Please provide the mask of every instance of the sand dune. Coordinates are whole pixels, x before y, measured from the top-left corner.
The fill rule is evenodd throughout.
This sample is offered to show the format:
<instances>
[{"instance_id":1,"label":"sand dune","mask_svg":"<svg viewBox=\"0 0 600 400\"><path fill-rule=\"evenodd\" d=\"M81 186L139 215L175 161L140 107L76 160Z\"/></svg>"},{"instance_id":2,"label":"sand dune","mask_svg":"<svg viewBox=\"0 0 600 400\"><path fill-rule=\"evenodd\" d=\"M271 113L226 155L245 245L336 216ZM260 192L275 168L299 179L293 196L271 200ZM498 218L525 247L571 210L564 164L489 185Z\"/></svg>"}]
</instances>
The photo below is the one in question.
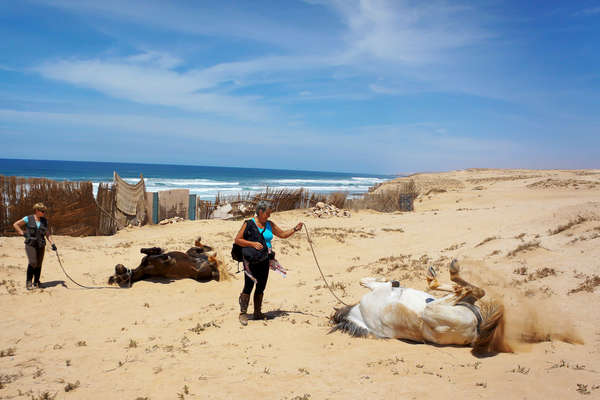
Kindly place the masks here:
<instances>
[{"instance_id":1,"label":"sand dune","mask_svg":"<svg viewBox=\"0 0 600 400\"><path fill-rule=\"evenodd\" d=\"M418 174L383 185L377 190L386 190L399 182L414 179L421 192L412 213L353 212L350 218L314 218L302 210L272 214L272 219L285 228L302 219L311 231L320 264L338 294L347 303L358 301L365 291L357 282L365 275L398 279L406 286L424 289L425 266L438 265L442 281L447 279L447 266L452 257L460 258L465 277L485 288L489 295L502 300L507 310L509 340L517 352L479 359L472 356L468 347L442 347L391 340L356 339L338 332L328 335L328 318L337 304L321 279L304 233L273 242L281 264L290 269L287 279L271 271L263 308L275 318L268 321L251 321L247 327L239 326L237 298L244 280L228 253L241 221L189 221L171 225L128 228L111 237L55 238L65 266L74 279L87 285L104 285L118 262L134 268L141 260L140 247L158 246L184 252L198 235L215 248L232 275L222 282L199 283L191 280L138 282L129 289L81 290L64 277L53 252L47 252L42 275L44 289L26 292L24 285L26 261L21 238L0 238L0 398L35 398L138 399L195 398L340 399L344 398L419 399L453 396L464 398L557 398L600 397L600 312L600 171L469 170L436 174Z\"/></svg>"}]
</instances>

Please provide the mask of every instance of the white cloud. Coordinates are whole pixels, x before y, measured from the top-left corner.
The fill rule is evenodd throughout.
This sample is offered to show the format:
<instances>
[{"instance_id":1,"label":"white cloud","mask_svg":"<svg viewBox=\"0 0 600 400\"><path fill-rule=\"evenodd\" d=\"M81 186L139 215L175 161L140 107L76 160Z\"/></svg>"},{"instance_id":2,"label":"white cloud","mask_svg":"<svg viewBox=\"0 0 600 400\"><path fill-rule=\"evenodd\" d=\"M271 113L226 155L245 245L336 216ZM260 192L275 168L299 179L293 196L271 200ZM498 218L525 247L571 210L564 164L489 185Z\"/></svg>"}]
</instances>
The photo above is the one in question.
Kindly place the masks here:
<instances>
[{"instance_id":1,"label":"white cloud","mask_svg":"<svg viewBox=\"0 0 600 400\"><path fill-rule=\"evenodd\" d=\"M587 8L579 11L574 15L581 15L588 16L593 15L600 14L600 7L593 7L591 8Z\"/></svg>"},{"instance_id":2,"label":"white cloud","mask_svg":"<svg viewBox=\"0 0 600 400\"><path fill-rule=\"evenodd\" d=\"M287 50L256 56L250 59L221 62L212 58L212 66L180 72L187 61L175 55L150 50L118 59L104 59L64 60L48 62L35 69L45 77L97 90L110 96L146 104L158 104L194 111L254 120L268 118L269 112L257 97L244 97L236 94L236 90L264 84L286 84L308 81L312 75L332 81L351 78L368 79L381 75L389 79L362 89L355 84L350 87L342 85L347 99L363 99L369 95L381 95L414 93L426 90L473 91L485 94L482 84L473 84L474 77L455 77L442 67L448 63L460 64L455 51L465 47L483 43L491 36L477 26L474 10L437 1L411 4L404 1L366 0L338 0L308 1L314 12L325 13L324 7L331 10L341 27L332 36L323 26L307 29L300 20L285 21L264 17L239 5L226 12L219 7L188 5L152 1L117 3L113 0L98 1L84 0L55 0L47 5L75 12L168 28L181 32L215 35L221 37L249 37L261 42L270 43L270 36L286 42ZM296 94L296 101L314 101L335 97L340 90L327 90L324 86L307 84L303 90L311 95ZM263 94L251 89L244 93ZM270 98L272 105L279 99Z\"/></svg>"},{"instance_id":3,"label":"white cloud","mask_svg":"<svg viewBox=\"0 0 600 400\"><path fill-rule=\"evenodd\" d=\"M252 2L227 1L211 2L188 2L152 0L129 0L125 2L118 0L29 0L71 12L84 15L90 18L102 18L123 21L132 24L148 26L153 28L194 35L227 37L270 44L285 49L302 46L306 49L313 48L320 48L323 43L328 42L333 35L322 36L318 31L310 29L310 21L306 22L306 26L299 26L290 19L283 21L270 17Z\"/></svg>"},{"instance_id":4,"label":"white cloud","mask_svg":"<svg viewBox=\"0 0 600 400\"><path fill-rule=\"evenodd\" d=\"M330 4L344 19L349 29L347 36L348 49L346 57L350 59L365 56L386 61L414 65L441 61L448 56L447 52L464 47L481 43L490 36L479 28L472 17L474 11L466 7L452 6L440 1L409 3L405 1L367 0L332 0Z\"/></svg>"},{"instance_id":5,"label":"white cloud","mask_svg":"<svg viewBox=\"0 0 600 400\"><path fill-rule=\"evenodd\" d=\"M232 96L219 93L218 88L220 81L212 78L211 73L206 74L201 71L176 72L172 68L181 64L179 59L163 54L149 52L134 55L122 59L102 60L98 59L84 60L62 60L44 63L32 69L44 77L95 90L113 97L144 104L150 104L174 107L189 111L215 114L249 120L259 120L268 116L268 109L258 104L257 97Z\"/></svg>"}]
</instances>

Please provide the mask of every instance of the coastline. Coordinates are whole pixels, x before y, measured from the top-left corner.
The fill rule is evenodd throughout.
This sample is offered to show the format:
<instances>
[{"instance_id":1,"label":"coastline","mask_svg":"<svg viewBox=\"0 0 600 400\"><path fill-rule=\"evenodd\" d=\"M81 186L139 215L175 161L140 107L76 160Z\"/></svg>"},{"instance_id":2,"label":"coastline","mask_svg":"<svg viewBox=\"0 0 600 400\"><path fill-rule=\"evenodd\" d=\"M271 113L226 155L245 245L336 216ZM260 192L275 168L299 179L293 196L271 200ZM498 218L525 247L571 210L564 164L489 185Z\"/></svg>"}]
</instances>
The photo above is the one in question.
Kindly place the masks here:
<instances>
[{"instance_id":1,"label":"coastline","mask_svg":"<svg viewBox=\"0 0 600 400\"><path fill-rule=\"evenodd\" d=\"M390 175L340 172L269 169L160 164L81 162L50 160L16 160L0 159L0 174L8 176L41 177L56 180L91 181L96 193L99 183L112 183L113 170L129 183L137 183L143 174L148 192L175 189L187 189L204 200L212 200L218 195L235 195L239 193L261 193L265 188L294 190L302 187L312 192L326 194L338 191L344 191L355 195L366 193L371 186L394 177Z\"/></svg>"}]
</instances>

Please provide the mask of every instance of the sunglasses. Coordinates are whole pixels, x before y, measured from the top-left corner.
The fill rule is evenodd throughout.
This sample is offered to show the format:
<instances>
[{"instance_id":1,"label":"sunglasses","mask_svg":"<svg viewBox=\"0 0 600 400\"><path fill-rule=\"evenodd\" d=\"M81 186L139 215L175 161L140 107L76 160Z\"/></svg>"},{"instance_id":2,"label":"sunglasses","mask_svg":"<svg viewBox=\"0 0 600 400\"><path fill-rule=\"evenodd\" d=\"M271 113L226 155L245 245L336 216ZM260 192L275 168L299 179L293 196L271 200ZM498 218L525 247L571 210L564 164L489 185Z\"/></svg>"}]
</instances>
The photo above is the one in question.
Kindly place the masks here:
<instances>
[{"instance_id":1,"label":"sunglasses","mask_svg":"<svg viewBox=\"0 0 600 400\"><path fill-rule=\"evenodd\" d=\"M45 210L36 210L42 213L45 213L47 211Z\"/></svg>"}]
</instances>

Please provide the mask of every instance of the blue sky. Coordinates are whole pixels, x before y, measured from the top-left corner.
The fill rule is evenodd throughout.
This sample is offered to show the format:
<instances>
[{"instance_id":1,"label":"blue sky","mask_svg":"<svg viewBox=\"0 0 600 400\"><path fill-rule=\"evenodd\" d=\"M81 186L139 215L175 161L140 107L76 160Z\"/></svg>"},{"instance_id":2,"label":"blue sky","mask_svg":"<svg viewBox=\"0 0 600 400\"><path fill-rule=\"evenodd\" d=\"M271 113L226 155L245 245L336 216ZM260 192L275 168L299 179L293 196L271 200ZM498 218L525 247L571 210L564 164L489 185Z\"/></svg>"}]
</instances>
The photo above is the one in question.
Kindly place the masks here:
<instances>
[{"instance_id":1,"label":"blue sky","mask_svg":"<svg viewBox=\"0 0 600 400\"><path fill-rule=\"evenodd\" d=\"M378 173L399 173L481 167L520 168L600 168L600 1L555 2L351 0L259 1L200 1L108 0L0 1L0 158L22 158L165 163Z\"/></svg>"}]
</instances>

